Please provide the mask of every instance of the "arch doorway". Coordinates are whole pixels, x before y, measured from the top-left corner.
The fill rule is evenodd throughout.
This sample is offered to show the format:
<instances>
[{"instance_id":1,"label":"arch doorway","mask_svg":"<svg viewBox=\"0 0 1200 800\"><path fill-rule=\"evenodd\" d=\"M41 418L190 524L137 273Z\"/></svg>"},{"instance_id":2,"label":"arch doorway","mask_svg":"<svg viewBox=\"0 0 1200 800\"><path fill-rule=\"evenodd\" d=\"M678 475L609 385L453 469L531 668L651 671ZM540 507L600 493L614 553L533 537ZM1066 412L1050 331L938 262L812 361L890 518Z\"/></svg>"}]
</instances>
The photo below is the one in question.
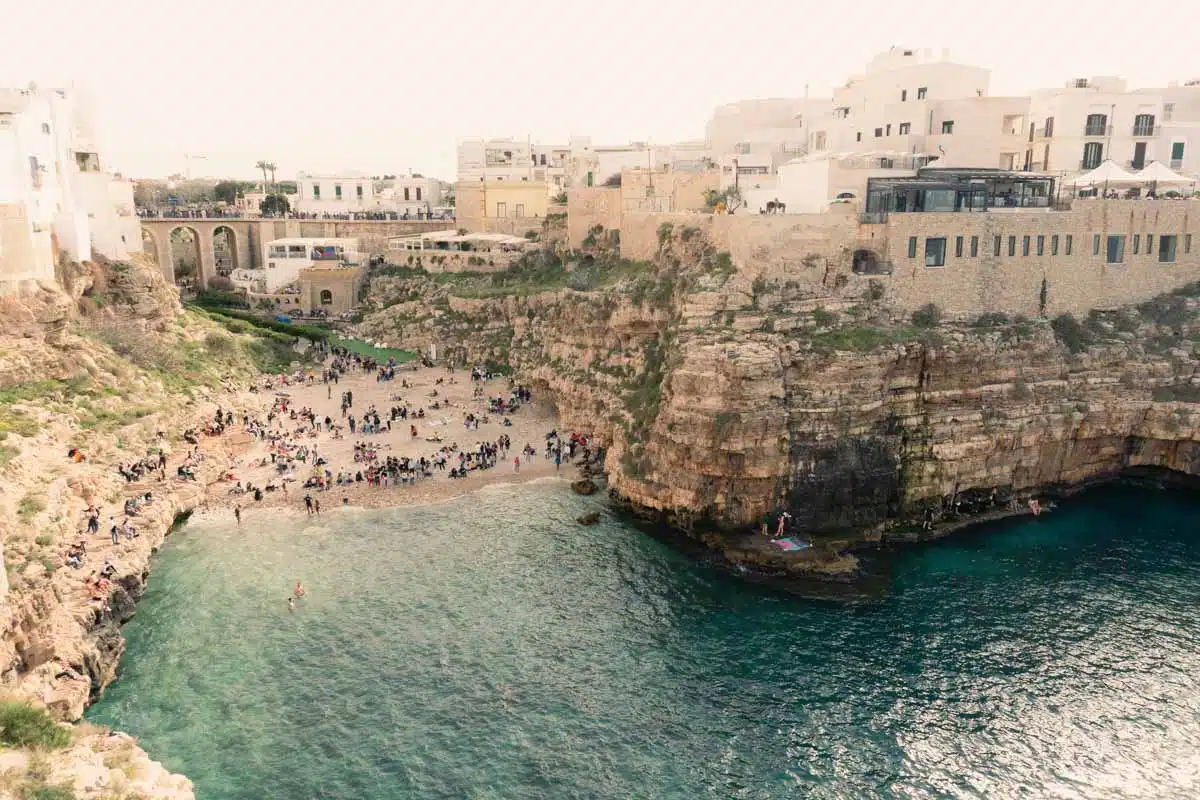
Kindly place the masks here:
<instances>
[{"instance_id":1,"label":"arch doorway","mask_svg":"<svg viewBox=\"0 0 1200 800\"><path fill-rule=\"evenodd\" d=\"M230 227L222 225L214 228L213 233L213 248L217 276L229 277L235 269L240 268L239 256L235 234Z\"/></svg>"},{"instance_id":2,"label":"arch doorway","mask_svg":"<svg viewBox=\"0 0 1200 800\"><path fill-rule=\"evenodd\" d=\"M171 264L171 272L181 293L194 293L203 288L200 264L200 242L198 234L194 228L182 226L172 229L168 235Z\"/></svg>"},{"instance_id":3,"label":"arch doorway","mask_svg":"<svg viewBox=\"0 0 1200 800\"><path fill-rule=\"evenodd\" d=\"M320 303L323 305L331 305L333 302L333 296L331 290L322 290L319 295Z\"/></svg>"}]
</instances>

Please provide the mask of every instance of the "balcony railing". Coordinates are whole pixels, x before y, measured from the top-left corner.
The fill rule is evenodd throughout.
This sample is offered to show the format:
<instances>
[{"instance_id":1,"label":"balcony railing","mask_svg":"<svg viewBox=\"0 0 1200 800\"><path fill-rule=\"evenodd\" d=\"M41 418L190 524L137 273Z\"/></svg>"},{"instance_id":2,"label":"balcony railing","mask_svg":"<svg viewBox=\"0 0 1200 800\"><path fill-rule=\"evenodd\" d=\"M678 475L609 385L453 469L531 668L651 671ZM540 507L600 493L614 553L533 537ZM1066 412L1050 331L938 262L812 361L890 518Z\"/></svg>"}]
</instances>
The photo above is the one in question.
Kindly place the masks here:
<instances>
[{"instance_id":1,"label":"balcony railing","mask_svg":"<svg viewBox=\"0 0 1200 800\"><path fill-rule=\"evenodd\" d=\"M1170 168L1176 170L1183 168L1183 159L1171 159L1169 163Z\"/></svg>"},{"instance_id":2,"label":"balcony railing","mask_svg":"<svg viewBox=\"0 0 1200 800\"><path fill-rule=\"evenodd\" d=\"M1103 159L1098 160L1084 159L1080 162L1080 170L1092 170L1098 168L1103 163Z\"/></svg>"},{"instance_id":3,"label":"balcony railing","mask_svg":"<svg viewBox=\"0 0 1200 800\"><path fill-rule=\"evenodd\" d=\"M1089 137L1104 136L1108 136L1112 134L1113 127L1109 125L1097 125L1089 124L1085 126L1084 135Z\"/></svg>"},{"instance_id":4,"label":"balcony railing","mask_svg":"<svg viewBox=\"0 0 1200 800\"><path fill-rule=\"evenodd\" d=\"M1130 169L1136 170L1140 170L1144 168L1146 164L1146 160L1135 160L1137 159L1125 162L1124 166Z\"/></svg>"},{"instance_id":5,"label":"balcony railing","mask_svg":"<svg viewBox=\"0 0 1200 800\"><path fill-rule=\"evenodd\" d=\"M1133 125L1132 135L1135 137L1152 137L1154 134L1155 127L1153 123L1149 124L1137 125Z\"/></svg>"},{"instance_id":6,"label":"balcony railing","mask_svg":"<svg viewBox=\"0 0 1200 800\"><path fill-rule=\"evenodd\" d=\"M860 214L860 224L882 224L887 222L888 216L888 212L884 211L885 212L865 212Z\"/></svg>"}]
</instances>

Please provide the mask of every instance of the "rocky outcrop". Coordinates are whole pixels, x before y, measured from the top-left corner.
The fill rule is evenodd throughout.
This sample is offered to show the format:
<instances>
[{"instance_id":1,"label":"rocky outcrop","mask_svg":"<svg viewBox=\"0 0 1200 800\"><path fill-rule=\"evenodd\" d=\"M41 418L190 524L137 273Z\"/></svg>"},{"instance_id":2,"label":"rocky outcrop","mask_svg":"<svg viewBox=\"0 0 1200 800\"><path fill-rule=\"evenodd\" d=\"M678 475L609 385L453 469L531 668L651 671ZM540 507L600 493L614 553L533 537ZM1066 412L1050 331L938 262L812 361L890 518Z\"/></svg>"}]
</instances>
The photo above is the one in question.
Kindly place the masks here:
<instances>
[{"instance_id":1,"label":"rocky outcrop","mask_svg":"<svg viewBox=\"0 0 1200 800\"><path fill-rule=\"evenodd\" d=\"M1200 382L1194 340L1200 341L1197 302L1190 288L1136 309L1101 311L1084 321L1008 319L998 315L937 325L936 309L910 319L893 316L879 286L865 285L860 296L849 296L843 285L827 293L810 283L762 280L724 271L702 241L668 236L656 264L635 265L610 285L584 290L561 288L477 298L457 297L453 281L398 280L389 291L401 301L363 320L363 334L400 346L437 345L470 361L508 364L521 379L549 389L567 426L592 432L609 446L606 467L611 491L635 510L669 520L739 562L805 571L846 572L856 564L845 552L856 544L939 529L976 516L1023 512L1029 497L1147 467L1199 474ZM763 517L787 510L794 518L792 529L819 545L796 557L744 537Z\"/></svg>"}]
</instances>

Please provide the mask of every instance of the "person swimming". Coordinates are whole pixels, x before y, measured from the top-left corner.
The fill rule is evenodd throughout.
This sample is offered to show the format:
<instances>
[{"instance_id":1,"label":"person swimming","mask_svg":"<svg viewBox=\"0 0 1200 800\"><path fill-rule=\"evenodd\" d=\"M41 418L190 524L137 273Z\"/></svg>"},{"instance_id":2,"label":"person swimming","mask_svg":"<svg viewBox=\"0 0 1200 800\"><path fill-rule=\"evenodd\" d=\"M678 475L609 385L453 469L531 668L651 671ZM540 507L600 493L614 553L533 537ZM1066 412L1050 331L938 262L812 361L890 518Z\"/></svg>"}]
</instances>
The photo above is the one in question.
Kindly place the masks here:
<instances>
[{"instance_id":1,"label":"person swimming","mask_svg":"<svg viewBox=\"0 0 1200 800\"><path fill-rule=\"evenodd\" d=\"M288 608L290 612L294 612L296 610L295 599L292 597L288 597Z\"/></svg>"},{"instance_id":2,"label":"person swimming","mask_svg":"<svg viewBox=\"0 0 1200 800\"><path fill-rule=\"evenodd\" d=\"M303 597L306 593L304 588L301 583L302 582L297 581L294 590L294 597Z\"/></svg>"}]
</instances>

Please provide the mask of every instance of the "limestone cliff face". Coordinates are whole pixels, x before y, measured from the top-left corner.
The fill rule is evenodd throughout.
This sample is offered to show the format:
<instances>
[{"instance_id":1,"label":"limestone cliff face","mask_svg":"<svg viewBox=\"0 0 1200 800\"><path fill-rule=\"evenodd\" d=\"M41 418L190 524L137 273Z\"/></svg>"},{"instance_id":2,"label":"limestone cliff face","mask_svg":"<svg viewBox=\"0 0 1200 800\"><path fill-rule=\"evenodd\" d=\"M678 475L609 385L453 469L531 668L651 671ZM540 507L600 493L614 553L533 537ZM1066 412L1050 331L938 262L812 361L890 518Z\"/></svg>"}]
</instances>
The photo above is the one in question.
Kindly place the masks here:
<instances>
[{"instance_id":1,"label":"limestone cliff face","mask_svg":"<svg viewBox=\"0 0 1200 800\"><path fill-rule=\"evenodd\" d=\"M1134 467L1154 466L1191 474L1200 473L1200 407L1195 347L1197 304L1186 292L1165 299L1166 306L1099 313L1072 330L1055 331L1048 320L990 318L953 324L893 317L876 286L860 298L799 281L767 280L725 270L701 242L667 238L659 258L605 287L465 299L452 284L408 278L387 289L402 301L364 319L362 335L400 346L439 348L478 361L510 364L521 379L545 385L558 403L566 426L593 432L610 445L607 464L611 489L640 509L661 513L686 527L701 520L729 530L755 524L764 513L788 509L803 529L816 533L881 535L964 512L1018 507L1039 491L1119 474Z\"/></svg>"}]
</instances>

